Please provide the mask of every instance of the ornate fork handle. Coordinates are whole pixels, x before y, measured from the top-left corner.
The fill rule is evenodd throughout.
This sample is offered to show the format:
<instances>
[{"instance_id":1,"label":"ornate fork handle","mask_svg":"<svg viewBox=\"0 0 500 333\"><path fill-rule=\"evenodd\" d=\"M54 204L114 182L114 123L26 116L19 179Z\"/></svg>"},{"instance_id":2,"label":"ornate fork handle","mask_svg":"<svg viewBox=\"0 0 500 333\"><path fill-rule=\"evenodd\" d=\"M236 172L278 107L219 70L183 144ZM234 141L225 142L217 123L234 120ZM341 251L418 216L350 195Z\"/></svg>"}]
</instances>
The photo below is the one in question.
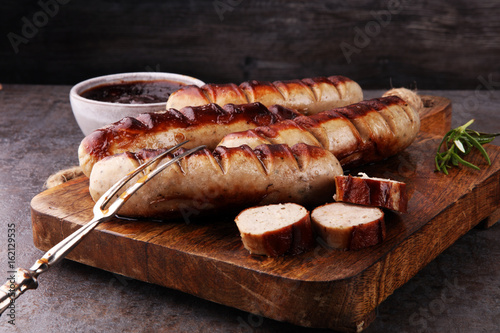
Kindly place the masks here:
<instances>
[{"instance_id":1,"label":"ornate fork handle","mask_svg":"<svg viewBox=\"0 0 500 333\"><path fill-rule=\"evenodd\" d=\"M93 208L94 218L50 249L45 254L42 258L37 260L35 264L29 269L18 268L9 278L5 284L0 287L0 315L9 308L14 301L27 290L38 288L38 276L60 261L79 244L86 235L102 222L112 218L125 202L140 188L164 169L186 156L206 147L201 146L188 150L164 163L153 170L144 176L124 192L106 209L106 207L115 197L123 186L150 165L186 143L186 141L171 148L140 166L112 186L96 203Z\"/></svg>"},{"instance_id":2,"label":"ornate fork handle","mask_svg":"<svg viewBox=\"0 0 500 333\"><path fill-rule=\"evenodd\" d=\"M9 278L5 284L0 287L0 315L6 311L14 302L17 298L27 290L32 289L36 289L38 286L37 275L32 273L32 271L21 268L18 268Z\"/></svg>"},{"instance_id":3,"label":"ornate fork handle","mask_svg":"<svg viewBox=\"0 0 500 333\"><path fill-rule=\"evenodd\" d=\"M60 261L75 247L79 244L82 239L100 223L112 217L112 214L99 218L95 218L90 221L50 249L42 258L37 260L33 266L29 269L19 268L10 276L5 284L0 287L0 315L9 308L14 301L27 290L38 288L38 276Z\"/></svg>"}]
</instances>

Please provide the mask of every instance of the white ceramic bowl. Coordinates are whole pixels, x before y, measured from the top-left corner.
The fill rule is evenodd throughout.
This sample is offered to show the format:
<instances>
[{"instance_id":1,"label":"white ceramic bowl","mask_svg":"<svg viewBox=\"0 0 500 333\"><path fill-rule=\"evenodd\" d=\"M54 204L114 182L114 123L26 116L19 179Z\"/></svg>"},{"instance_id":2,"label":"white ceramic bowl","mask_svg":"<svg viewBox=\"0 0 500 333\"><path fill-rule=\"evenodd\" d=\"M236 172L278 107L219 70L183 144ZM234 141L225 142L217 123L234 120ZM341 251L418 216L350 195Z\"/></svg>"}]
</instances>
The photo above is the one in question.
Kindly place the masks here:
<instances>
[{"instance_id":1,"label":"white ceramic bowl","mask_svg":"<svg viewBox=\"0 0 500 333\"><path fill-rule=\"evenodd\" d=\"M104 85L124 83L134 81L163 80L168 80L187 85L196 85L200 86L204 84L201 80L188 76L179 74L155 72L137 72L133 73L126 73L101 76L83 81L75 85L70 92L70 101L73 113L80 128L86 136L96 129L117 121L127 116L136 116L141 113L165 110L166 106L166 102L159 103L139 104L125 104L97 101L82 97L80 94L94 87Z\"/></svg>"}]
</instances>

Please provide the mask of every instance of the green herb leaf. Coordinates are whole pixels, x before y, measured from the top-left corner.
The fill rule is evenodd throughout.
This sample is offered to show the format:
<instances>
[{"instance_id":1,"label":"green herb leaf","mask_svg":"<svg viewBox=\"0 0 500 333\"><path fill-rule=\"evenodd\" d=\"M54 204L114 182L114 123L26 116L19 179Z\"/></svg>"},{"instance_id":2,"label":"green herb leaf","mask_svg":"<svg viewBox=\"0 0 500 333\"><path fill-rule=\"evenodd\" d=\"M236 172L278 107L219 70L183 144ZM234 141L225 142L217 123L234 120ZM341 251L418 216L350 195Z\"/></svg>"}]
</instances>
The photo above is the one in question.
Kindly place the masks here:
<instances>
[{"instance_id":1,"label":"green herb leaf","mask_svg":"<svg viewBox=\"0 0 500 333\"><path fill-rule=\"evenodd\" d=\"M461 157L466 155L474 148L478 149L489 165L491 165L491 161L486 151L482 145L489 143L496 137L500 135L500 133L488 133L478 132L467 128L474 122L474 118L465 124L454 129L445 134L438 147L435 158L436 171L442 172L448 176L448 169L453 166L457 167L460 164L473 169L480 170L478 166L466 161ZM441 152L442 148L445 151Z\"/></svg>"}]
</instances>

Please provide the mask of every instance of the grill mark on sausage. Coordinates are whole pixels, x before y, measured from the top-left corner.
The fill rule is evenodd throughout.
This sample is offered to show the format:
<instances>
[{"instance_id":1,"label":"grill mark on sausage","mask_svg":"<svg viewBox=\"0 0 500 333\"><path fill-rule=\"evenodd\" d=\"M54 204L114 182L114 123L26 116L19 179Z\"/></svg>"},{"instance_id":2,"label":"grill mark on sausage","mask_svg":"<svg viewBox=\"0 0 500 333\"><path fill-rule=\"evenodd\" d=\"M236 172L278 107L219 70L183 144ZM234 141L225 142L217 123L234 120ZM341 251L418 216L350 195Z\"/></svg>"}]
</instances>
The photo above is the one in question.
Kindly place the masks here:
<instances>
[{"instance_id":1,"label":"grill mark on sausage","mask_svg":"<svg viewBox=\"0 0 500 333\"><path fill-rule=\"evenodd\" d=\"M273 173L276 165L276 160L279 159L284 160L295 161L295 164L292 166L299 169L298 163L291 149L288 145L278 144L267 144L256 147L253 151L259 158L267 171L267 174ZM243 147L247 147L250 149L248 146L240 146Z\"/></svg>"},{"instance_id":2,"label":"grill mark on sausage","mask_svg":"<svg viewBox=\"0 0 500 333\"><path fill-rule=\"evenodd\" d=\"M307 89L309 89L308 90L313 98L314 101L317 102L320 100L319 96L317 96L313 88L308 84L307 83L303 78L302 80L298 80L298 82L299 84ZM314 82L314 79L313 80Z\"/></svg>"},{"instance_id":3,"label":"grill mark on sausage","mask_svg":"<svg viewBox=\"0 0 500 333\"><path fill-rule=\"evenodd\" d=\"M233 95L237 98L243 99L244 103L248 102L246 96L236 84L232 83L225 84L212 84L202 85L202 89L210 102L213 103L218 103L218 96L221 95L228 94ZM240 104L242 103L237 103Z\"/></svg>"},{"instance_id":4,"label":"grill mark on sausage","mask_svg":"<svg viewBox=\"0 0 500 333\"><path fill-rule=\"evenodd\" d=\"M197 151L189 155L184 158L179 160L173 163L177 165L182 175L186 175L189 171L188 166L187 168L188 162L188 161L191 157L205 155L209 155L210 151L205 148ZM188 150L182 147L171 153L167 154L167 156L161 160L163 161L161 162L168 162L167 161L176 157L186 152ZM150 166L149 170L153 170L155 168Z\"/></svg>"},{"instance_id":5,"label":"grill mark on sausage","mask_svg":"<svg viewBox=\"0 0 500 333\"><path fill-rule=\"evenodd\" d=\"M331 76L327 78L329 82L331 82L336 89L339 95L340 99L343 99L344 97L340 88L339 90L339 86L344 85L345 85L346 82L351 82L352 80L344 76Z\"/></svg>"},{"instance_id":6,"label":"grill mark on sausage","mask_svg":"<svg viewBox=\"0 0 500 333\"><path fill-rule=\"evenodd\" d=\"M258 95L255 87L259 87L260 90L271 90L270 95L275 94L277 94L281 96L284 102L284 98L279 91L271 82L265 81L250 80L242 83L239 85L240 89L244 92L247 97L249 102L255 102L254 96Z\"/></svg>"},{"instance_id":7,"label":"grill mark on sausage","mask_svg":"<svg viewBox=\"0 0 500 333\"><path fill-rule=\"evenodd\" d=\"M335 111L350 120L355 120L353 119L364 117L367 113L375 111L372 108L365 104L361 102L356 104L345 107L335 109Z\"/></svg>"},{"instance_id":8,"label":"grill mark on sausage","mask_svg":"<svg viewBox=\"0 0 500 333\"><path fill-rule=\"evenodd\" d=\"M245 89L243 88L243 84L240 84L238 87L241 92L245 97L247 102L249 103L256 102L252 99L251 99L249 94L248 93L247 89Z\"/></svg>"},{"instance_id":9,"label":"grill mark on sausage","mask_svg":"<svg viewBox=\"0 0 500 333\"><path fill-rule=\"evenodd\" d=\"M266 176L269 175L269 171L264 160L267 158L262 150L260 150L254 149L253 151L263 169ZM272 184L268 186L268 187L272 185Z\"/></svg>"},{"instance_id":10,"label":"grill mark on sausage","mask_svg":"<svg viewBox=\"0 0 500 333\"><path fill-rule=\"evenodd\" d=\"M320 96L317 95L315 90L313 88L314 85L322 82L318 79L320 78L305 78L307 79L302 79L302 81L310 90L316 102L320 101Z\"/></svg>"},{"instance_id":11,"label":"grill mark on sausage","mask_svg":"<svg viewBox=\"0 0 500 333\"><path fill-rule=\"evenodd\" d=\"M166 149L142 149L142 150L135 152L134 155L135 157L141 164L157 156L166 151Z\"/></svg>"},{"instance_id":12,"label":"grill mark on sausage","mask_svg":"<svg viewBox=\"0 0 500 333\"><path fill-rule=\"evenodd\" d=\"M214 163L214 165L217 165L221 173L224 173L224 169L221 162L221 157L219 153L218 152L217 148L211 153Z\"/></svg>"},{"instance_id":13,"label":"grill mark on sausage","mask_svg":"<svg viewBox=\"0 0 500 333\"><path fill-rule=\"evenodd\" d=\"M370 125L365 119L370 113L379 113L371 107L363 103L359 103L356 107L346 107L338 111L339 113L343 115L348 119L349 119L356 129L362 141L362 143L356 151L357 152L365 151L366 152L371 152L372 156L375 152L380 153L380 149L379 144L381 138L376 137L376 135ZM391 128L386 124L387 128Z\"/></svg>"},{"instance_id":14,"label":"grill mark on sausage","mask_svg":"<svg viewBox=\"0 0 500 333\"><path fill-rule=\"evenodd\" d=\"M274 127L272 128L268 126L263 126L261 127L257 127L256 129L252 130L249 130L255 132L256 135L261 137L270 141L269 139L274 138L278 136L278 133L277 128ZM284 126L279 126L282 127Z\"/></svg>"},{"instance_id":15,"label":"grill mark on sausage","mask_svg":"<svg viewBox=\"0 0 500 333\"><path fill-rule=\"evenodd\" d=\"M288 100L287 99L281 90L278 86L280 84L282 84L282 81L275 81L269 84L273 87L273 89L276 91L280 94L283 100L284 101Z\"/></svg>"},{"instance_id":16,"label":"grill mark on sausage","mask_svg":"<svg viewBox=\"0 0 500 333\"><path fill-rule=\"evenodd\" d=\"M315 91L316 90L312 87L319 85L317 84L327 84L334 88L340 98L341 95L338 89L328 78L324 77L316 77L314 78L308 78L302 79L303 82L308 85L312 92L315 97L315 101L320 101L322 96L318 96Z\"/></svg>"},{"instance_id":17,"label":"grill mark on sausage","mask_svg":"<svg viewBox=\"0 0 500 333\"><path fill-rule=\"evenodd\" d=\"M314 99L315 96L310 87L301 80L289 80L287 81L277 81L273 82L273 84L282 95L285 101L289 101L290 100L289 95L290 97L289 89L290 85L295 84L302 86L305 90L309 92L310 96Z\"/></svg>"},{"instance_id":18,"label":"grill mark on sausage","mask_svg":"<svg viewBox=\"0 0 500 333\"><path fill-rule=\"evenodd\" d=\"M231 160L231 156L235 154L241 154L246 156L249 161L257 159L257 157L253 150L247 145L243 145L239 147L231 147L229 148L221 146L217 147L211 154L217 161L221 169L222 173L227 174L227 168L222 161L227 161ZM264 168L262 168L263 174L266 174Z\"/></svg>"},{"instance_id":19,"label":"grill mark on sausage","mask_svg":"<svg viewBox=\"0 0 500 333\"><path fill-rule=\"evenodd\" d=\"M392 106L388 106L383 112L380 112L380 114L384 119L393 133L396 134L396 130L397 130L395 123L396 119L395 115L392 109ZM405 117L407 117L406 113L405 112Z\"/></svg>"},{"instance_id":20,"label":"grill mark on sausage","mask_svg":"<svg viewBox=\"0 0 500 333\"><path fill-rule=\"evenodd\" d=\"M293 109L289 108L279 105L273 105L268 108L268 109L272 114L276 116L279 121L282 121L286 119L295 119L303 115L297 111Z\"/></svg>"},{"instance_id":21,"label":"grill mark on sausage","mask_svg":"<svg viewBox=\"0 0 500 333\"><path fill-rule=\"evenodd\" d=\"M213 102L210 98L206 90L204 89L206 85L204 85L200 87L198 86L192 86L193 89L197 89L199 93L201 93L202 97L203 95L205 99L207 104L213 103Z\"/></svg>"},{"instance_id":22,"label":"grill mark on sausage","mask_svg":"<svg viewBox=\"0 0 500 333\"><path fill-rule=\"evenodd\" d=\"M264 169L266 174L267 175L271 174L273 170L273 164L271 160L272 156L270 152L269 145L258 145L254 150L254 152Z\"/></svg>"},{"instance_id":23,"label":"grill mark on sausage","mask_svg":"<svg viewBox=\"0 0 500 333\"><path fill-rule=\"evenodd\" d=\"M291 149L299 170L302 171L306 169L310 158L312 157L311 150L307 148L311 147L304 144L296 144L298 145L294 145ZM304 158L299 159L299 156L303 156Z\"/></svg>"}]
</instances>

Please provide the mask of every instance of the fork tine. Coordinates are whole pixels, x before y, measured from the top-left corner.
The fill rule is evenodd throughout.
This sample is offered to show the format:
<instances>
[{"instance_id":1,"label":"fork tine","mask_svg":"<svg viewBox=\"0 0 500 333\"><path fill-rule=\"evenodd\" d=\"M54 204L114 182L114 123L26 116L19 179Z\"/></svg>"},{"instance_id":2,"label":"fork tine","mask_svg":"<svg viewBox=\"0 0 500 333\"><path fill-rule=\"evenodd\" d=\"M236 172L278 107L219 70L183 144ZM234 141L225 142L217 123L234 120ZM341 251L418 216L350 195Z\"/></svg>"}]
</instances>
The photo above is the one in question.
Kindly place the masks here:
<instances>
[{"instance_id":1,"label":"fork tine","mask_svg":"<svg viewBox=\"0 0 500 333\"><path fill-rule=\"evenodd\" d=\"M146 168L158 160L164 157L169 153L178 148L179 148L188 142L188 139L168 149L164 152L152 159L142 164L136 169L125 176L116 183L107 191L105 193L97 202L100 210L104 210L106 206L109 202L117 193L122 187L134 177L141 172Z\"/></svg>"},{"instance_id":2,"label":"fork tine","mask_svg":"<svg viewBox=\"0 0 500 333\"><path fill-rule=\"evenodd\" d=\"M116 201L111 204L105 215L110 215L116 213L121 206L138 190L154 177L166 168L182 159L182 158L206 147L205 145L202 145L191 149L173 158L159 166L149 173L145 175L118 197ZM157 156L154 160L158 160Z\"/></svg>"}]
</instances>

